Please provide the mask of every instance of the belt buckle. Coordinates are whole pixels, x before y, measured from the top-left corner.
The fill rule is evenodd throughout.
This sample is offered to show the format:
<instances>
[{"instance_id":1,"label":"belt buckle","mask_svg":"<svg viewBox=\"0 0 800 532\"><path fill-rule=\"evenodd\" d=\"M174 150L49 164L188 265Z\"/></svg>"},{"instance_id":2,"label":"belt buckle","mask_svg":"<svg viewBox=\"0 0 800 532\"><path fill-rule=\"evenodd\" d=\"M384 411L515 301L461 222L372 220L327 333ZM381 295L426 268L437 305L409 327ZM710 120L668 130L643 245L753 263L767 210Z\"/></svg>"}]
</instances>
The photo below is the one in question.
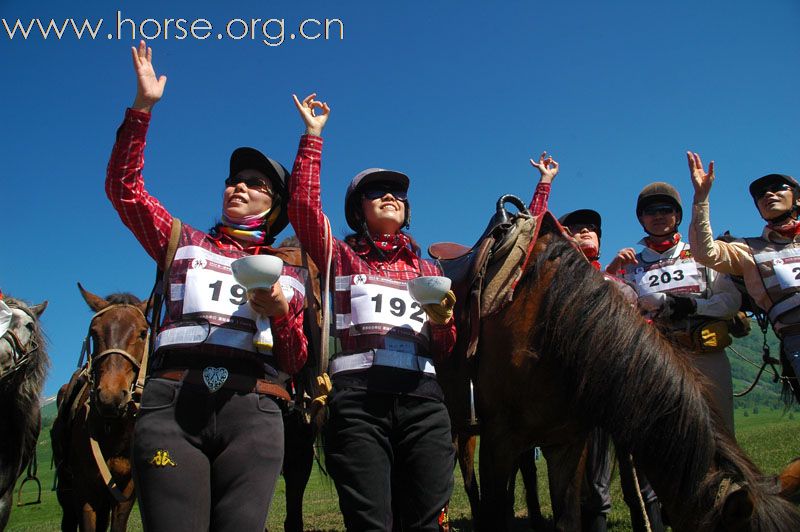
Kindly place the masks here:
<instances>
[{"instance_id":1,"label":"belt buckle","mask_svg":"<svg viewBox=\"0 0 800 532\"><path fill-rule=\"evenodd\" d=\"M228 370L224 367L215 367L209 366L204 368L202 374L204 382L210 393L214 393L220 389L224 385L228 378L229 374Z\"/></svg>"}]
</instances>

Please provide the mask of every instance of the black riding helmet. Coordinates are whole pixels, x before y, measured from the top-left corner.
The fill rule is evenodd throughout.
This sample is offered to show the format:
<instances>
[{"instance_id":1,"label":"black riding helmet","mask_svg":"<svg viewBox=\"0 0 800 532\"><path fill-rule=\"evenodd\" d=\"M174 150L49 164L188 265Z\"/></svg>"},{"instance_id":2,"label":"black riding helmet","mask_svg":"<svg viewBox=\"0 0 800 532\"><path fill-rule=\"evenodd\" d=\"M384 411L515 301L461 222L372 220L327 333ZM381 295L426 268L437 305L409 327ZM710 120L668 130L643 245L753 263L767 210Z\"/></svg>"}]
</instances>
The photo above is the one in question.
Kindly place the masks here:
<instances>
[{"instance_id":1,"label":"black riding helmet","mask_svg":"<svg viewBox=\"0 0 800 532\"><path fill-rule=\"evenodd\" d=\"M749 192L758 210L758 199L763 193L764 188L774 183L781 183L789 185L793 192L793 208L778 216L767 221L771 223L779 223L798 211L796 202L800 197L800 185L792 176L781 174L768 174L753 181L749 186Z\"/></svg>"},{"instance_id":2,"label":"black riding helmet","mask_svg":"<svg viewBox=\"0 0 800 532\"><path fill-rule=\"evenodd\" d=\"M677 214L676 227L679 226L682 220L682 208L680 196L676 189L670 184L663 182L654 182L644 187L639 194L636 206L636 212L637 218L640 218L645 207L654 203L668 203L674 206Z\"/></svg>"},{"instance_id":3,"label":"black riding helmet","mask_svg":"<svg viewBox=\"0 0 800 532\"><path fill-rule=\"evenodd\" d=\"M258 170L269 178L272 184L274 194L272 207L269 213L265 225L270 239L281 232L289 224L287 206L289 198L288 189L288 182L290 175L286 168L276 161L266 156L256 149L249 147L241 147L234 150L230 158L230 166L229 179L243 170L248 169Z\"/></svg>"},{"instance_id":4,"label":"black riding helmet","mask_svg":"<svg viewBox=\"0 0 800 532\"><path fill-rule=\"evenodd\" d=\"M559 223L564 227L577 224L591 224L598 228L596 232L599 240L602 236L601 221L601 217L598 212L590 209L579 209L563 215L559 219Z\"/></svg>"},{"instance_id":5,"label":"black riding helmet","mask_svg":"<svg viewBox=\"0 0 800 532\"><path fill-rule=\"evenodd\" d=\"M376 183L385 183L398 186L402 191L407 192L409 187L409 177L400 172L378 168L370 168L361 172L354 177L348 187L345 197L345 214L347 223L356 233L361 234L365 231L365 222L362 211L360 191L364 190L368 185ZM408 226L410 219L410 203L405 199L405 217L403 225Z\"/></svg>"}]
</instances>

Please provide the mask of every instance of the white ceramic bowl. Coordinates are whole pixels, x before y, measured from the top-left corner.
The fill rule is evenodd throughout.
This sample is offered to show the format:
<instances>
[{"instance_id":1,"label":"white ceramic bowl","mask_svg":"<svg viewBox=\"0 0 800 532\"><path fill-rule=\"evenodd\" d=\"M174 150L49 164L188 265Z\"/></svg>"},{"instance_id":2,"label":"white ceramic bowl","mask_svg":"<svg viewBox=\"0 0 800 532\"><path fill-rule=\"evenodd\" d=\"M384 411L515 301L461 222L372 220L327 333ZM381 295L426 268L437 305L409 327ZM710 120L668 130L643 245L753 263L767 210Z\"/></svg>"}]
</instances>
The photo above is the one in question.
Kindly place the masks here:
<instances>
[{"instance_id":1,"label":"white ceramic bowl","mask_svg":"<svg viewBox=\"0 0 800 532\"><path fill-rule=\"evenodd\" d=\"M283 267L283 260L277 257L269 255L253 255L238 259L232 262L231 267L233 275L237 282L249 290L260 288L268 288L275 284L280 277Z\"/></svg>"},{"instance_id":2,"label":"white ceramic bowl","mask_svg":"<svg viewBox=\"0 0 800 532\"><path fill-rule=\"evenodd\" d=\"M420 304L433 304L440 303L451 287L451 279L441 276L423 276L408 281L408 287L411 297Z\"/></svg>"}]
</instances>

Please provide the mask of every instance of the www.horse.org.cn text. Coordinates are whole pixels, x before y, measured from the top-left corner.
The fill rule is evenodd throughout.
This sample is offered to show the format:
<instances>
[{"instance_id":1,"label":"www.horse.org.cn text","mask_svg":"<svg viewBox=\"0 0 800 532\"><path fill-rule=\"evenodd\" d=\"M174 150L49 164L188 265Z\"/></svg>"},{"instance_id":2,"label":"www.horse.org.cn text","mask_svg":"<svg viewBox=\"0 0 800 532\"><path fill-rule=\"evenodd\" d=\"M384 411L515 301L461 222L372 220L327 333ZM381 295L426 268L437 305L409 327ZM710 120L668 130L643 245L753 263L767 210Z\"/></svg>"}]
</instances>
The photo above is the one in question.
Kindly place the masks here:
<instances>
[{"instance_id":1,"label":"www.horse.org.cn text","mask_svg":"<svg viewBox=\"0 0 800 532\"><path fill-rule=\"evenodd\" d=\"M2 26L0 37L10 40L60 40L64 39L91 40L129 40L133 41L172 40L225 40L259 42L271 47L280 46L287 40L315 41L344 40L344 23L338 18L327 19L306 18L294 25L289 24L289 30L285 18L233 18L218 26L208 19L165 18L161 19L148 18L138 21L123 15L121 11L117 11L115 19L111 25L106 19L42 19L38 18L24 19L0 19Z\"/></svg>"}]
</instances>

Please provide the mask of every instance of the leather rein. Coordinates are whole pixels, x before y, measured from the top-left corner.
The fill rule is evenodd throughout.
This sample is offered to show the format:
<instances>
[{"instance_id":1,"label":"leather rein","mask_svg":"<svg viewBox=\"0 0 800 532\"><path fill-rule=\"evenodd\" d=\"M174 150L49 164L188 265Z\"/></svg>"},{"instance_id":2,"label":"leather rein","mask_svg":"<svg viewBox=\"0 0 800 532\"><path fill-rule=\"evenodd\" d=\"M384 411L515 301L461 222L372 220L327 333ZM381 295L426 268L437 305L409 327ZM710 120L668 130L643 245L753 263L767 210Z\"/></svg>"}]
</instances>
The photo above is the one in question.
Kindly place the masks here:
<instances>
[{"instance_id":1,"label":"leather rein","mask_svg":"<svg viewBox=\"0 0 800 532\"><path fill-rule=\"evenodd\" d=\"M110 305L95 313L90 321L89 329L83 343L78 365L82 367L85 356L87 365L84 370L89 388L89 397L85 409L87 421L92 409L103 418L107 420L94 406L96 399L95 375L94 366L100 361L109 356L116 355L123 357L135 368L137 375L131 386L131 396L127 416L135 416L138 410L147 370L149 350L150 330L148 326L141 363L125 349L119 348L107 349L95 354L91 352L91 328L96 318L113 308L128 307L135 309L147 323L145 315L138 306L120 303ZM127 495L123 494L122 488L113 477L96 437L89 429L89 442L96 465L106 487L114 499L119 503L127 502L134 497L134 491Z\"/></svg>"}]
</instances>

